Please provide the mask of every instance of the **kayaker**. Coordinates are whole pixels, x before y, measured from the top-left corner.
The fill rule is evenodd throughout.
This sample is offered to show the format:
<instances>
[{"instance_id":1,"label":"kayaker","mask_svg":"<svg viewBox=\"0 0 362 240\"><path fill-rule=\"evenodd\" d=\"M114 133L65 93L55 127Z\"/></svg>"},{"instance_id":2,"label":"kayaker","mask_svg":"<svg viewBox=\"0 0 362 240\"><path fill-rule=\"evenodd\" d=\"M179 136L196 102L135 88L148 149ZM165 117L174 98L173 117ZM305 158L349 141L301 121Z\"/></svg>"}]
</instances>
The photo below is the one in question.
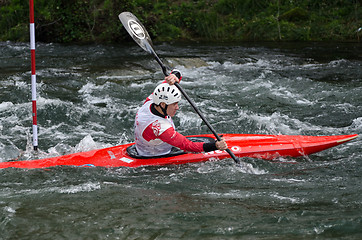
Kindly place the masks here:
<instances>
[{"instance_id":1,"label":"kayaker","mask_svg":"<svg viewBox=\"0 0 362 240\"><path fill-rule=\"evenodd\" d=\"M212 143L194 142L190 141L184 136L176 131L172 118L179 109L179 102L181 99L181 93L178 88L174 85L175 81L179 83L182 77L180 71L174 69L169 76L165 77L165 81L156 87L153 93L147 98L142 107L138 110L135 121L135 143L137 151L140 156L148 157L165 155L171 152L172 146L176 147L187 152L207 152L217 150L227 150L227 145L224 139Z\"/></svg>"}]
</instances>

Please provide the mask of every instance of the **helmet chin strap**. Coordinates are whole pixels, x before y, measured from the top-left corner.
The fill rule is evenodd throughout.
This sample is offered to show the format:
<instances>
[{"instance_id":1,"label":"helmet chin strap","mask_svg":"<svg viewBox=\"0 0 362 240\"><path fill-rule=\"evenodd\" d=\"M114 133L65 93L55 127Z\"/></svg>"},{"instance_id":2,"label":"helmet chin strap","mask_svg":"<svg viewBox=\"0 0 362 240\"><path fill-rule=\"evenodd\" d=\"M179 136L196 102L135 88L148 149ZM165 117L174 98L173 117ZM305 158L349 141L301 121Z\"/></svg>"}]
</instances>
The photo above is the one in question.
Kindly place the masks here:
<instances>
[{"instance_id":1,"label":"helmet chin strap","mask_svg":"<svg viewBox=\"0 0 362 240\"><path fill-rule=\"evenodd\" d=\"M169 105L165 104L165 108L162 107L161 104L159 105L161 109L165 116L167 116L167 110L168 106Z\"/></svg>"}]
</instances>

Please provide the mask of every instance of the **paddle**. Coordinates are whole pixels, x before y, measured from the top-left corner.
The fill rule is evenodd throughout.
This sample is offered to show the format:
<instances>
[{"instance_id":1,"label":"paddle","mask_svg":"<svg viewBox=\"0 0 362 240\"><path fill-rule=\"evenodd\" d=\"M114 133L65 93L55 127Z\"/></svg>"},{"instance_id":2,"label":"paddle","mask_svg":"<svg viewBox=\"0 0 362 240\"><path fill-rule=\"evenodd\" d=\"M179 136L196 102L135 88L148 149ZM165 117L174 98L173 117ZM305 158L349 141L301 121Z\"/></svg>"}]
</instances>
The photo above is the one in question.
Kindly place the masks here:
<instances>
[{"instance_id":1,"label":"paddle","mask_svg":"<svg viewBox=\"0 0 362 240\"><path fill-rule=\"evenodd\" d=\"M121 22L135 42L142 48L146 51L154 56L159 65L160 65L165 76L168 76L167 67L163 63L154 50L153 47L152 41L148 33L143 25L136 16L129 12L123 12L118 16ZM193 108L214 135L219 142L221 139L209 122L206 119L203 115L198 109L193 101L189 97L179 84L175 82L175 85L180 91ZM240 163L240 161L233 153L230 149L226 149L227 153L231 156L236 163Z\"/></svg>"}]
</instances>

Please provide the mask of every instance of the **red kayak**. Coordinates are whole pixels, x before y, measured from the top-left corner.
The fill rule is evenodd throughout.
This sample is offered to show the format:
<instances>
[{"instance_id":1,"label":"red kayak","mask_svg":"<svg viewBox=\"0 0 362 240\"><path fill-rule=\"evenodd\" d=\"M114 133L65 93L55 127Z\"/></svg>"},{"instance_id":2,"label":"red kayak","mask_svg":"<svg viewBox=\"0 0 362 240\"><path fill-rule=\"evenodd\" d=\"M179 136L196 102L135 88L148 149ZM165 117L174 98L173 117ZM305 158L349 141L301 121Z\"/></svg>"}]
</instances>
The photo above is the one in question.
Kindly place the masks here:
<instances>
[{"instance_id":1,"label":"red kayak","mask_svg":"<svg viewBox=\"0 0 362 240\"><path fill-rule=\"evenodd\" d=\"M185 153L179 150L173 150L169 155L150 158L143 158L138 156L133 143L126 144L102 149L43 159L6 162L0 162L0 168L46 168L58 166L97 167L129 167L158 166L172 164L180 164L230 158L229 154L224 151L216 151L204 153ZM270 160L276 159L279 157L297 157L304 156L318 152L341 144L357 138L358 134L350 135L326 136L277 135L236 134L224 134L224 137L231 151L238 157L249 157ZM193 141L214 141L213 135L207 134L208 135L187 136Z\"/></svg>"}]
</instances>

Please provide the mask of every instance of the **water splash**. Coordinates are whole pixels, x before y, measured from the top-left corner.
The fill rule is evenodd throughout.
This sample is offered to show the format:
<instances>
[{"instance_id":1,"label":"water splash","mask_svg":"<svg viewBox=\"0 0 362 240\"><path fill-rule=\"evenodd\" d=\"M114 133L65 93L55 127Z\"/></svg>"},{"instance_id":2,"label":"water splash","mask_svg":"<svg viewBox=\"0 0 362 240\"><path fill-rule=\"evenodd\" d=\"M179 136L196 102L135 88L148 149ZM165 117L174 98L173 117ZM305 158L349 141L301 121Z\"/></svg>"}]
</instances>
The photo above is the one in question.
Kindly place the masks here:
<instances>
[{"instance_id":1,"label":"water splash","mask_svg":"<svg viewBox=\"0 0 362 240\"><path fill-rule=\"evenodd\" d=\"M243 173L249 174L260 175L268 173L267 171L259 169L258 167L254 167L251 163L247 163L247 162L240 161L240 163L236 164L237 170Z\"/></svg>"}]
</instances>

